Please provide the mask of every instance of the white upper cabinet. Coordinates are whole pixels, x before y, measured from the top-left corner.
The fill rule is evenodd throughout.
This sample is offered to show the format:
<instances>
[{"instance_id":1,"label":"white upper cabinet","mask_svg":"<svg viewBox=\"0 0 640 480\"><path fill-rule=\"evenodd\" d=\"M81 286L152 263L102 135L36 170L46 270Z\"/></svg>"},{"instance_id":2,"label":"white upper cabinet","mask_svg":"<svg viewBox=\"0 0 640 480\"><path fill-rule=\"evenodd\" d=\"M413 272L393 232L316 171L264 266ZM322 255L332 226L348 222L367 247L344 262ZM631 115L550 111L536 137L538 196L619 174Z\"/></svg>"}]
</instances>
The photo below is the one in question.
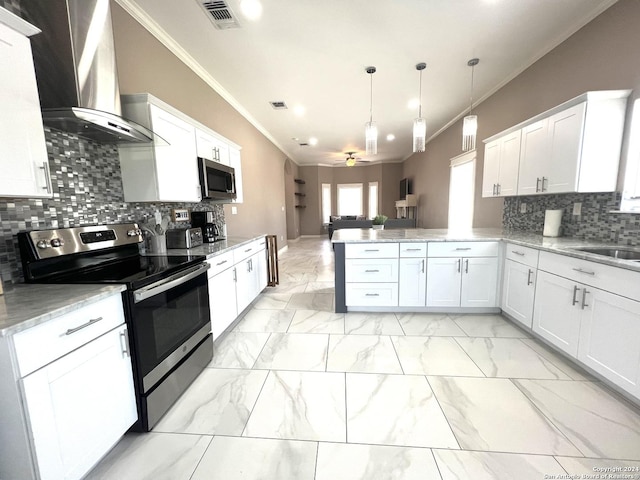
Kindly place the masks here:
<instances>
[{"instance_id":1,"label":"white upper cabinet","mask_svg":"<svg viewBox=\"0 0 640 480\"><path fill-rule=\"evenodd\" d=\"M243 186L242 173L241 154L240 149L232 146L230 146L229 151L229 164L234 170L235 174L236 190L236 197L233 201L233 203L243 203Z\"/></svg>"},{"instance_id":2,"label":"white upper cabinet","mask_svg":"<svg viewBox=\"0 0 640 480\"><path fill-rule=\"evenodd\" d=\"M547 134L548 130L548 119L544 119L522 128L518 186L517 191L518 195L530 195L542 193L542 182L543 172L547 162L548 154Z\"/></svg>"},{"instance_id":3,"label":"white upper cabinet","mask_svg":"<svg viewBox=\"0 0 640 480\"><path fill-rule=\"evenodd\" d=\"M228 143L218 138L210 133L199 128L196 128L196 140L197 156L203 158L221 163L229 166L229 153L230 147Z\"/></svg>"},{"instance_id":4,"label":"white upper cabinet","mask_svg":"<svg viewBox=\"0 0 640 480\"><path fill-rule=\"evenodd\" d=\"M0 90L2 94L0 101L0 110L5 113L0 116L0 197L52 197L47 153L34 67L29 36L40 32L36 28L4 9L0 7L0 72Z\"/></svg>"},{"instance_id":5,"label":"white upper cabinet","mask_svg":"<svg viewBox=\"0 0 640 480\"><path fill-rule=\"evenodd\" d=\"M511 196L515 195L517 190L520 148L521 138L521 131L518 130L485 144L483 186L482 197L501 196Z\"/></svg>"}]
</instances>

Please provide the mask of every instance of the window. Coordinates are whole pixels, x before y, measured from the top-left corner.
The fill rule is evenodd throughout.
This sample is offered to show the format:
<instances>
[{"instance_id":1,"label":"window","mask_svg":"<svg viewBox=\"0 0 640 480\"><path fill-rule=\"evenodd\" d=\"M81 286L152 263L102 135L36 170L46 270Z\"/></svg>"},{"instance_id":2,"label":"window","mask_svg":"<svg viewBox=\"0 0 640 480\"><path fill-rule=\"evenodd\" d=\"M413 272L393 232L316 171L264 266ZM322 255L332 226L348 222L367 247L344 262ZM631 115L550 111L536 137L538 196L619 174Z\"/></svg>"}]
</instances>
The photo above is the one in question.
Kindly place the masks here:
<instances>
[{"instance_id":1,"label":"window","mask_svg":"<svg viewBox=\"0 0 640 480\"><path fill-rule=\"evenodd\" d=\"M331 184L327 184L323 183L321 186L321 191L322 213L322 222L326 223L330 222L331 210Z\"/></svg>"},{"instance_id":2,"label":"window","mask_svg":"<svg viewBox=\"0 0 640 480\"><path fill-rule=\"evenodd\" d=\"M378 215L378 182L369 182L369 196L368 203L369 201L368 216L371 220Z\"/></svg>"},{"instance_id":3,"label":"window","mask_svg":"<svg viewBox=\"0 0 640 480\"><path fill-rule=\"evenodd\" d=\"M337 214L341 216L344 215L363 215L363 184L338 184L337 187Z\"/></svg>"},{"instance_id":4,"label":"window","mask_svg":"<svg viewBox=\"0 0 640 480\"><path fill-rule=\"evenodd\" d=\"M467 230L472 228L474 207L475 173L475 168L476 152L472 151L451 159L451 164L449 202L448 228L456 230Z\"/></svg>"}]
</instances>

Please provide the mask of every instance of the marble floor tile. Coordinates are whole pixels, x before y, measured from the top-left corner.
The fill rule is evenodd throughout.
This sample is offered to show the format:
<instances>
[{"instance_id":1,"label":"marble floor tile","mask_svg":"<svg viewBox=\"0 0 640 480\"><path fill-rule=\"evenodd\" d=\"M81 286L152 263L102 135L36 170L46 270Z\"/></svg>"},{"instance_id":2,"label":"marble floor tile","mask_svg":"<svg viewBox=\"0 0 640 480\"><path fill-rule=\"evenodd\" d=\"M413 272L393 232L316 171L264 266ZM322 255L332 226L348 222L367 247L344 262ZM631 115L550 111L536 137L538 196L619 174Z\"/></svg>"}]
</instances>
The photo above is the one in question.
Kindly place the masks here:
<instances>
[{"instance_id":1,"label":"marble floor tile","mask_svg":"<svg viewBox=\"0 0 640 480\"><path fill-rule=\"evenodd\" d=\"M282 293L275 293L271 294L267 293L262 293L258 298L253 305L253 309L286 309L291 296L296 294Z\"/></svg>"},{"instance_id":2,"label":"marble floor tile","mask_svg":"<svg viewBox=\"0 0 640 480\"><path fill-rule=\"evenodd\" d=\"M345 378L343 373L275 371L270 371L242 436L290 439L346 442L345 405Z\"/></svg>"},{"instance_id":3,"label":"marble floor tile","mask_svg":"<svg viewBox=\"0 0 640 480\"><path fill-rule=\"evenodd\" d=\"M535 454L581 456L580 452L522 393L509 379L454 377L441 377L429 376L428 380L451 426L462 449Z\"/></svg>"},{"instance_id":4,"label":"marble floor tile","mask_svg":"<svg viewBox=\"0 0 640 480\"><path fill-rule=\"evenodd\" d=\"M347 434L349 443L359 443L423 447L460 448L429 385L423 376L364 374L346 373L347 410Z\"/></svg>"},{"instance_id":5,"label":"marble floor tile","mask_svg":"<svg viewBox=\"0 0 640 480\"><path fill-rule=\"evenodd\" d=\"M315 480L440 480L440 475L430 449L422 448L371 445L326 443L320 442L318 448L317 466Z\"/></svg>"},{"instance_id":6,"label":"marble floor tile","mask_svg":"<svg viewBox=\"0 0 640 480\"><path fill-rule=\"evenodd\" d=\"M406 336L407 335L440 336L466 336L466 333L446 314L418 313L396 313L399 322Z\"/></svg>"},{"instance_id":7,"label":"marble floor tile","mask_svg":"<svg viewBox=\"0 0 640 480\"><path fill-rule=\"evenodd\" d=\"M272 294L285 294L302 293L306 291L307 287L307 283L296 282L294 283L280 283L277 285L268 287L263 293Z\"/></svg>"},{"instance_id":8,"label":"marble floor tile","mask_svg":"<svg viewBox=\"0 0 640 480\"><path fill-rule=\"evenodd\" d=\"M394 313L347 313L345 316L345 334L391 335L405 335Z\"/></svg>"},{"instance_id":9,"label":"marble floor tile","mask_svg":"<svg viewBox=\"0 0 640 480\"><path fill-rule=\"evenodd\" d=\"M231 331L224 336L221 341L214 343L214 355L209 367L230 368L251 368L270 335L269 333L257 333L239 332Z\"/></svg>"},{"instance_id":10,"label":"marble floor tile","mask_svg":"<svg viewBox=\"0 0 640 480\"><path fill-rule=\"evenodd\" d=\"M317 333L340 334L344 334L344 314L312 310L296 310L288 330L291 333Z\"/></svg>"},{"instance_id":11,"label":"marble floor tile","mask_svg":"<svg viewBox=\"0 0 640 480\"><path fill-rule=\"evenodd\" d=\"M266 439L244 438L216 436L204 455L191 480L313 480L317 450L317 444L313 442Z\"/></svg>"},{"instance_id":12,"label":"marble floor tile","mask_svg":"<svg viewBox=\"0 0 640 480\"><path fill-rule=\"evenodd\" d=\"M555 379L570 379L570 377L543 356L538 354L518 339L508 338L455 338L457 342L483 372L487 377L516 378Z\"/></svg>"},{"instance_id":13,"label":"marble floor tile","mask_svg":"<svg viewBox=\"0 0 640 480\"><path fill-rule=\"evenodd\" d=\"M292 370L315 371L325 371L326 367L329 336L325 334L281 333L273 333L266 343L255 363L254 368L259 369Z\"/></svg>"},{"instance_id":14,"label":"marble floor tile","mask_svg":"<svg viewBox=\"0 0 640 480\"><path fill-rule=\"evenodd\" d=\"M316 272L316 281L325 282L334 282L335 280L335 275L334 268L332 267L326 267L328 268L317 269Z\"/></svg>"},{"instance_id":15,"label":"marble floor tile","mask_svg":"<svg viewBox=\"0 0 640 480\"><path fill-rule=\"evenodd\" d=\"M365 335L330 335L327 371L371 373L403 374L402 370L392 343L388 336Z\"/></svg>"},{"instance_id":16,"label":"marble floor tile","mask_svg":"<svg viewBox=\"0 0 640 480\"><path fill-rule=\"evenodd\" d=\"M333 305L334 295L327 293L298 293L292 294L287 306L288 309L294 309L315 310L333 312L334 310Z\"/></svg>"},{"instance_id":17,"label":"marble floor tile","mask_svg":"<svg viewBox=\"0 0 640 480\"><path fill-rule=\"evenodd\" d=\"M307 282L305 293L325 293L334 294L335 290L334 282Z\"/></svg>"},{"instance_id":18,"label":"marble floor tile","mask_svg":"<svg viewBox=\"0 0 640 480\"><path fill-rule=\"evenodd\" d=\"M293 310L262 310L253 308L246 313L241 321L240 320L233 330L239 332L286 332L295 313Z\"/></svg>"},{"instance_id":19,"label":"marble floor tile","mask_svg":"<svg viewBox=\"0 0 640 480\"><path fill-rule=\"evenodd\" d=\"M640 410L634 409L618 400L597 383L572 381L534 380L513 380L522 391L580 450L583 456L603 458L640 460Z\"/></svg>"},{"instance_id":20,"label":"marble floor tile","mask_svg":"<svg viewBox=\"0 0 640 480\"><path fill-rule=\"evenodd\" d=\"M540 480L546 478L558 478L566 473L559 463L551 456L468 451L442 450L432 450L443 480L458 480L462 479L485 480L507 479L530 480Z\"/></svg>"},{"instance_id":21,"label":"marble floor tile","mask_svg":"<svg viewBox=\"0 0 640 480\"><path fill-rule=\"evenodd\" d=\"M528 339L521 339L519 340L555 365L573 380L586 381L598 381L596 378L575 364L570 360L555 352L541 343L539 340L532 338Z\"/></svg>"},{"instance_id":22,"label":"marble floor tile","mask_svg":"<svg viewBox=\"0 0 640 480\"><path fill-rule=\"evenodd\" d=\"M123 438L101 461L83 480L190 480L193 473L211 441L212 436L156 433L151 432L143 434L127 433Z\"/></svg>"},{"instance_id":23,"label":"marble floor tile","mask_svg":"<svg viewBox=\"0 0 640 480\"><path fill-rule=\"evenodd\" d=\"M154 432L204 434L241 435L249 416L266 378L268 372L253 370L219 369L206 368L202 373L192 384L154 428Z\"/></svg>"},{"instance_id":24,"label":"marble floor tile","mask_svg":"<svg viewBox=\"0 0 640 480\"><path fill-rule=\"evenodd\" d=\"M453 338L448 337L393 336L392 340L399 358L404 374L462 376L472 376L485 377L482 372Z\"/></svg>"},{"instance_id":25,"label":"marble floor tile","mask_svg":"<svg viewBox=\"0 0 640 480\"><path fill-rule=\"evenodd\" d=\"M296 284L305 283L313 281L317 281L317 273L299 272L292 272L285 270L287 269L280 268L279 273L279 285Z\"/></svg>"},{"instance_id":26,"label":"marble floor tile","mask_svg":"<svg viewBox=\"0 0 640 480\"><path fill-rule=\"evenodd\" d=\"M450 315L454 322L470 337L495 337L518 338L528 338L531 336L499 315L480 315L466 314L464 315Z\"/></svg>"},{"instance_id":27,"label":"marble floor tile","mask_svg":"<svg viewBox=\"0 0 640 480\"><path fill-rule=\"evenodd\" d=\"M608 473L620 475L629 474L635 479L640 478L640 462L636 461L609 459L567 457L555 457L560 464L572 478L584 479L594 475L600 474L603 480ZM616 470L621 468L625 471Z\"/></svg>"}]
</instances>

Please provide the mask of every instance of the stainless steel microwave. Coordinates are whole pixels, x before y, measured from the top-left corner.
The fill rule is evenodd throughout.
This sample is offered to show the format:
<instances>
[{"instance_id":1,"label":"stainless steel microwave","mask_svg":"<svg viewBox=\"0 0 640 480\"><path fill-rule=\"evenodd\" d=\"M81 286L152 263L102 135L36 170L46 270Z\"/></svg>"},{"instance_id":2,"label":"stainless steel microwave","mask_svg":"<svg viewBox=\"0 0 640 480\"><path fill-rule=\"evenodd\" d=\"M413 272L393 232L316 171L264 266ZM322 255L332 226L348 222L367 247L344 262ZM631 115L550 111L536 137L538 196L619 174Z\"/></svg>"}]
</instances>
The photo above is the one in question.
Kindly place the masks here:
<instances>
[{"instance_id":1,"label":"stainless steel microwave","mask_svg":"<svg viewBox=\"0 0 640 480\"><path fill-rule=\"evenodd\" d=\"M199 175L203 199L236 199L236 191L235 172L233 168L223 164L203 158L198 157Z\"/></svg>"}]
</instances>

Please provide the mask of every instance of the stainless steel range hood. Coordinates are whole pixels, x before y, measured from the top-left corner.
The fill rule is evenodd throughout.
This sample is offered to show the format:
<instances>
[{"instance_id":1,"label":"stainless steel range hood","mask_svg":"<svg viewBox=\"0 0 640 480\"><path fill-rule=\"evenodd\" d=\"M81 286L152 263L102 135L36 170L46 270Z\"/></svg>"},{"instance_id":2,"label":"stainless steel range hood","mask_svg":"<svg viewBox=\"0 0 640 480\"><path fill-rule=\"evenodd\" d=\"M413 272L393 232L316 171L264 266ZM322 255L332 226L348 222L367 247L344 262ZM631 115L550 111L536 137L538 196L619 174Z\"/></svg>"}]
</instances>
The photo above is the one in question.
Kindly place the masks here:
<instances>
[{"instance_id":1,"label":"stainless steel range hood","mask_svg":"<svg viewBox=\"0 0 640 480\"><path fill-rule=\"evenodd\" d=\"M157 138L150 130L134 122L121 117L121 107L109 0L29 0L22 3L21 7L26 19L41 29L42 33L32 37L32 47L44 124L53 128L73 133L103 143L148 143Z\"/></svg>"}]
</instances>

